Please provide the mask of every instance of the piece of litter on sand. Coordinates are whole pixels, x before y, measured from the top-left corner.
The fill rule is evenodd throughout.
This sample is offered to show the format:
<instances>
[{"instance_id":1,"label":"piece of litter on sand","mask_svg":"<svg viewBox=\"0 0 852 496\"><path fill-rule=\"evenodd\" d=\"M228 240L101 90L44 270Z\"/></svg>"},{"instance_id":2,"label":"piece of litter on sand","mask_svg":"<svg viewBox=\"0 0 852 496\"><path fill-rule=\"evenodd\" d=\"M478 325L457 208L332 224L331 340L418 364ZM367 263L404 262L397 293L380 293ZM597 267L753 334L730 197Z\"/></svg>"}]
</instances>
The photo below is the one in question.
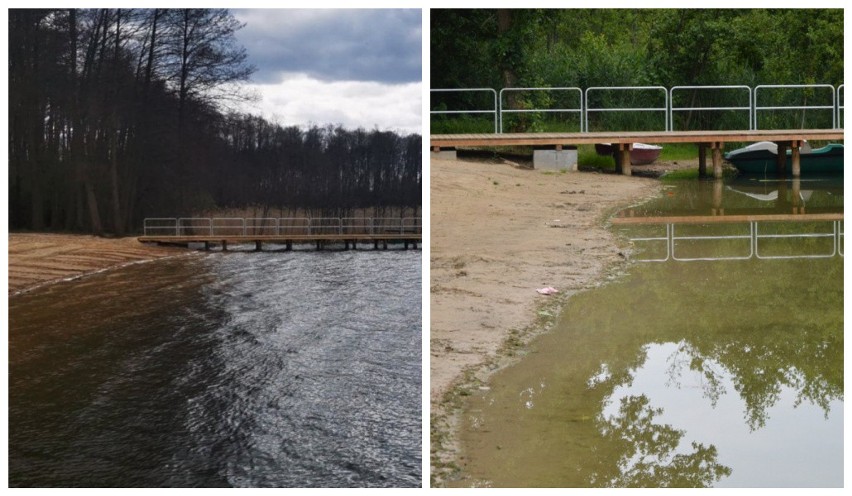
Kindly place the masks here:
<instances>
[{"instance_id":1,"label":"piece of litter on sand","mask_svg":"<svg viewBox=\"0 0 852 496\"><path fill-rule=\"evenodd\" d=\"M537 290L538 293L544 295L549 295L553 294L558 293L558 290L552 287L547 287L538 289Z\"/></svg>"}]
</instances>

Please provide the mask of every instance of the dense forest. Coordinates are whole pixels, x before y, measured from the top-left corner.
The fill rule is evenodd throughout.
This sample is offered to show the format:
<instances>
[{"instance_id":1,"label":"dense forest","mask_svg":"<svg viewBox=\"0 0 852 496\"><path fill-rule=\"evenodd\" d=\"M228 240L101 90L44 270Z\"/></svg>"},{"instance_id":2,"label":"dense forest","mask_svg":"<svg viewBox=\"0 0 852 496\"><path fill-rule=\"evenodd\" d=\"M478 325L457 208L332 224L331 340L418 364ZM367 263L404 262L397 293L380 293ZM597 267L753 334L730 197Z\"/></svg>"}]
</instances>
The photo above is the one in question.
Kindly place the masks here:
<instances>
[{"instance_id":1,"label":"dense forest","mask_svg":"<svg viewBox=\"0 0 852 496\"><path fill-rule=\"evenodd\" d=\"M421 137L376 130L348 130L337 126L285 127L258 117L228 111L226 103L245 98L239 86L255 71L233 34L243 26L225 9L97 9L41 10L15 9L9 11L9 229L60 230L121 235L139 230L144 217L189 216L196 212L255 206L298 209L321 216L342 216L356 208L418 208L421 204Z\"/></svg>"},{"instance_id":2,"label":"dense forest","mask_svg":"<svg viewBox=\"0 0 852 496\"><path fill-rule=\"evenodd\" d=\"M674 86L796 84L828 84L836 86L843 83L843 11L839 9L723 9L574 9L552 10L532 9L510 10L431 9L431 88L474 88L551 87ZM472 101L489 96L472 94L433 94L432 109L494 108L488 101ZM797 91L778 97L786 100L781 104L801 104L801 98L822 99L821 103L830 104L830 92ZM534 97L511 93L506 104L511 108L541 108L558 102L523 101ZM715 104L706 93L695 92L687 103L708 106ZM743 105L743 94L731 92L720 105Z\"/></svg>"}]
</instances>

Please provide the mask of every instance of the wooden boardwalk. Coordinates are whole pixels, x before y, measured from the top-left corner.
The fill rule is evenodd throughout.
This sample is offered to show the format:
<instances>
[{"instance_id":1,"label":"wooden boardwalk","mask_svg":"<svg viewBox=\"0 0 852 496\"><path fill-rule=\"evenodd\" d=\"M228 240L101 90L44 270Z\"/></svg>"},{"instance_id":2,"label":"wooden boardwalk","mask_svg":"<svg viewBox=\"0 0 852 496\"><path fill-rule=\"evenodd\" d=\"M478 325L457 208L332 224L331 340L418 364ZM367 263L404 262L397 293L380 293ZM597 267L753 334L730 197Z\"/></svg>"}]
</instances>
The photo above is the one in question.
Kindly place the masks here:
<instances>
[{"instance_id":1,"label":"wooden boardwalk","mask_svg":"<svg viewBox=\"0 0 852 496\"><path fill-rule=\"evenodd\" d=\"M430 146L434 149L462 146L565 146L584 144L606 143L629 144L639 142L652 144L665 143L688 143L705 144L734 142L782 141L821 140L843 140L843 129L822 129L810 130L798 129L791 130L695 131L599 132L567 133L523 133L430 135Z\"/></svg>"},{"instance_id":2,"label":"wooden boardwalk","mask_svg":"<svg viewBox=\"0 0 852 496\"><path fill-rule=\"evenodd\" d=\"M787 147L793 150L793 176L798 176L799 148L804 140L825 141L843 140L844 136L843 129L796 129L794 130L746 130L714 131L644 131L614 132L548 133L519 133L431 135L430 144L432 151L438 152L443 148L450 148L463 146L476 147L523 146L553 146L558 150L565 146L571 146L583 144L610 143L617 145L620 160L617 166L624 175L631 175L629 152L635 142L653 144L680 143L694 143L699 145L699 168L702 174L706 173L705 149L710 148L712 152L713 170L714 177L722 177L721 151L725 142L747 142L770 141L779 143L779 156L785 155Z\"/></svg>"},{"instance_id":3,"label":"wooden boardwalk","mask_svg":"<svg viewBox=\"0 0 852 496\"><path fill-rule=\"evenodd\" d=\"M342 245L344 249L357 249L359 244L372 244L375 249L387 249L389 245L402 245L404 249L417 248L422 241L422 228L420 218L382 218L362 217L340 218L146 218L143 225L144 234L137 238L139 242L183 246L198 245L208 251L212 246L221 246L222 250L227 250L229 245L254 245L256 251L262 251L264 245L282 245L284 250L292 250L294 245L314 245L319 251L327 247Z\"/></svg>"},{"instance_id":4,"label":"wooden boardwalk","mask_svg":"<svg viewBox=\"0 0 852 496\"><path fill-rule=\"evenodd\" d=\"M773 213L766 214L754 213L741 213L709 215L679 215L657 216L613 217L610 222L614 225L675 224L708 224L731 223L760 222L808 222L831 221L843 221L845 215L841 212L828 212L824 213L805 213L795 214Z\"/></svg>"},{"instance_id":5,"label":"wooden boardwalk","mask_svg":"<svg viewBox=\"0 0 852 496\"><path fill-rule=\"evenodd\" d=\"M422 235L417 233L403 234L322 234L300 235L153 235L137 237L138 241L144 243L153 243L163 245L175 245L188 247L193 244L200 244L207 250L214 246L221 246L223 250L227 250L229 245L254 245L256 251L262 251L264 244L283 246L286 251L292 250L294 245L314 245L318 251L333 245L343 245L344 249L357 249L358 244L365 244L372 245L374 249L387 249L389 245L397 244L402 245L404 249L412 248L416 249L422 242Z\"/></svg>"}]
</instances>

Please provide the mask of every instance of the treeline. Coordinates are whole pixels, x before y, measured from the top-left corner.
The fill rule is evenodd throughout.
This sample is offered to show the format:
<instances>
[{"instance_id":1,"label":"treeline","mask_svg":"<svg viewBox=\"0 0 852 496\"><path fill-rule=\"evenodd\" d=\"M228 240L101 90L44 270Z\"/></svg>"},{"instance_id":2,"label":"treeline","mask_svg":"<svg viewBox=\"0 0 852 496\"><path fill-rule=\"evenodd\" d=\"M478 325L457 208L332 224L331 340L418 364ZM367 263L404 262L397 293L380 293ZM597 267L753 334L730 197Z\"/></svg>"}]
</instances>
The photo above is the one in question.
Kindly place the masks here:
<instances>
[{"instance_id":1,"label":"treeline","mask_svg":"<svg viewBox=\"0 0 852 496\"><path fill-rule=\"evenodd\" d=\"M289 208L336 209L389 205L420 207L420 136L401 136L388 132L340 129L336 127L286 128L259 118L226 111L226 103L243 99L239 85L255 71L233 35L242 25L225 9L94 9L48 10L13 9L9 11L9 229L55 230L123 234L139 230L145 216L185 216L203 210L265 204Z\"/></svg>"},{"instance_id":2,"label":"treeline","mask_svg":"<svg viewBox=\"0 0 852 496\"><path fill-rule=\"evenodd\" d=\"M564 87L673 86L791 84L830 84L836 86L843 83L843 11L838 9L632 9L431 9L431 88L450 88ZM488 97L472 94L433 94L432 108L493 108L493 103L476 99ZM538 108L539 101L527 101L534 97L509 93L508 104L511 108ZM799 92L781 95L779 99L822 98L819 104L831 104L823 92ZM706 93L695 92L695 98L682 103L710 106L714 103ZM726 104L747 105L729 94L723 96Z\"/></svg>"},{"instance_id":3,"label":"treeline","mask_svg":"<svg viewBox=\"0 0 852 496\"><path fill-rule=\"evenodd\" d=\"M298 127L282 127L253 116L232 114L224 119L221 134L224 153L229 153L230 160L216 163L222 168L215 175L219 178L210 190L213 196L209 200L219 207L239 207L257 204L280 209L298 209L317 212L318 216L346 217L355 209L391 207L414 209L409 214L414 217L422 202L421 153L422 140L420 135L402 136L393 132L360 129L352 130L331 126L302 129Z\"/></svg>"}]
</instances>

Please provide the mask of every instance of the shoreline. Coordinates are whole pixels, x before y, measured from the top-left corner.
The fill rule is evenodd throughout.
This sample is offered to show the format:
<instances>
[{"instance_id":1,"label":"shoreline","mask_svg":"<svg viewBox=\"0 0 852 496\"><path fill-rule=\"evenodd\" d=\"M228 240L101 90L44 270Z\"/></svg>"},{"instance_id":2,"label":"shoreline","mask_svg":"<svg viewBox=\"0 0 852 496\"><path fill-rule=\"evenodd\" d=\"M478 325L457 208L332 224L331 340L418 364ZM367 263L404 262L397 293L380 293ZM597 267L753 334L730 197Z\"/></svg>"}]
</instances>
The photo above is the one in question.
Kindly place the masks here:
<instances>
[{"instance_id":1,"label":"shoreline","mask_svg":"<svg viewBox=\"0 0 852 496\"><path fill-rule=\"evenodd\" d=\"M177 248L145 245L137 241L135 237L111 238L101 238L93 235L41 233L10 233L8 252L8 297L10 298L65 281L71 281L103 272L150 261L187 254L186 250Z\"/></svg>"},{"instance_id":2,"label":"shoreline","mask_svg":"<svg viewBox=\"0 0 852 496\"><path fill-rule=\"evenodd\" d=\"M657 179L586 172L565 173L524 169L506 161L456 161L432 160L431 278L430 283L431 319L430 345L431 487L440 487L455 477L461 453L457 440L460 409L464 398L478 388L485 388L490 375L520 359L534 337L548 331L573 294L602 285L623 267L625 259L616 237L605 228L609 217L617 210L659 194L661 187ZM535 290L550 286L560 291L553 296L542 296Z\"/></svg>"}]
</instances>

